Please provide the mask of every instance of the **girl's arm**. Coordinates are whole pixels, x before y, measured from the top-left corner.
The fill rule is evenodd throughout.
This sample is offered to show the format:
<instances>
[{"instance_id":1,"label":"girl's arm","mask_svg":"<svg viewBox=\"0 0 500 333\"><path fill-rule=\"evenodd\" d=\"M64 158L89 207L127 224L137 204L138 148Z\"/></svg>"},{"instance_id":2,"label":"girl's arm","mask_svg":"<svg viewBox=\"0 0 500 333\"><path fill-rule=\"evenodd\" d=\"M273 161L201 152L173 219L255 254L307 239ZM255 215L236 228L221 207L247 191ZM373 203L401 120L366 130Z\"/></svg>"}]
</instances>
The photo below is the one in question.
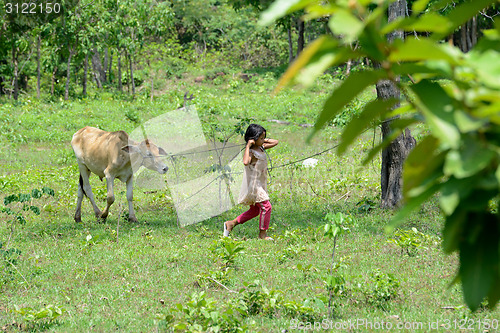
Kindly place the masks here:
<instances>
[{"instance_id":1,"label":"girl's arm","mask_svg":"<svg viewBox=\"0 0 500 333\"><path fill-rule=\"evenodd\" d=\"M265 149L269 149L277 145L279 141L275 139L271 139L267 138L264 141L263 148Z\"/></svg>"},{"instance_id":2,"label":"girl's arm","mask_svg":"<svg viewBox=\"0 0 500 333\"><path fill-rule=\"evenodd\" d=\"M244 155L243 158L243 162L245 166L249 165L252 159L252 158L250 155L250 146L251 148L254 143L255 145L255 140L251 139L247 142L245 149Z\"/></svg>"}]
</instances>

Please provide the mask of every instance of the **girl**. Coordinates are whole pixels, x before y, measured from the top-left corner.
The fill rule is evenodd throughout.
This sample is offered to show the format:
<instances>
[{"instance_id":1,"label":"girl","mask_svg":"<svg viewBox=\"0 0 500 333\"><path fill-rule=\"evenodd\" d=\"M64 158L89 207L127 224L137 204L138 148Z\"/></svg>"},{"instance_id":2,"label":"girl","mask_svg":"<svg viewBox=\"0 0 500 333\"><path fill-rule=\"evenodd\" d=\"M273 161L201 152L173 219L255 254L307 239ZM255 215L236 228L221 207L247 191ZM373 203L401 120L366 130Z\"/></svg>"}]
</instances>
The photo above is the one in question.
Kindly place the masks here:
<instances>
[{"instance_id":1,"label":"girl","mask_svg":"<svg viewBox=\"0 0 500 333\"><path fill-rule=\"evenodd\" d=\"M259 222L259 239L271 240L273 239L267 236L267 231L269 227L270 217L272 207L269 201L269 197L267 191L267 157L264 150L272 148L278 144L278 140L266 138L266 130L261 126L257 124L250 124L246 131L245 136L246 145L243 160L245 166L241 191L238 202L240 204L250 205L250 209L233 220L224 222L224 237L228 237L233 228L238 224L242 224L251 219L260 215Z\"/></svg>"}]
</instances>

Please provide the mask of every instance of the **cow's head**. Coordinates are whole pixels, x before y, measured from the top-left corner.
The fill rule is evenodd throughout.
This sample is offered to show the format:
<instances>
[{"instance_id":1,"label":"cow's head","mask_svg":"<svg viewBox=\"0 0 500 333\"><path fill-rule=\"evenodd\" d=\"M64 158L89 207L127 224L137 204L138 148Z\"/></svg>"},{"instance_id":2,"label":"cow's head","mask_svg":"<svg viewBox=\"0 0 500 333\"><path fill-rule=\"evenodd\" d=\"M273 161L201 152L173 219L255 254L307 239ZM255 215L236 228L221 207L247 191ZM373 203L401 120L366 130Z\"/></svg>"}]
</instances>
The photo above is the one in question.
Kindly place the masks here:
<instances>
[{"instance_id":1,"label":"cow's head","mask_svg":"<svg viewBox=\"0 0 500 333\"><path fill-rule=\"evenodd\" d=\"M122 150L130 154L131 161L135 171L141 167L139 166L143 166L151 170L156 171L161 174L165 174L167 172L168 168L166 164L161 161L160 156L166 156L168 155L164 149L156 145L152 142L147 139L138 144L130 144L126 146L122 147Z\"/></svg>"}]
</instances>

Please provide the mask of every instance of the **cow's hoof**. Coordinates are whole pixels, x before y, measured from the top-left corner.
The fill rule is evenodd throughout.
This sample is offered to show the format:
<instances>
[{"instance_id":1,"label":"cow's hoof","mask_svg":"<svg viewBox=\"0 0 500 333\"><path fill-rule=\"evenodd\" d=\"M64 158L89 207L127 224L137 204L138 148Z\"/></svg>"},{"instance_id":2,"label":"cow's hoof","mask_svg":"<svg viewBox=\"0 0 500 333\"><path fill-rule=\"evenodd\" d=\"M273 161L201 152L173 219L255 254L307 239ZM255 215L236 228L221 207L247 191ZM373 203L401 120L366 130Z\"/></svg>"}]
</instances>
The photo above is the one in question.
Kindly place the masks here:
<instances>
[{"instance_id":1,"label":"cow's hoof","mask_svg":"<svg viewBox=\"0 0 500 333\"><path fill-rule=\"evenodd\" d=\"M139 222L137 218L133 217L129 217L128 221L129 219L129 222L135 223L138 223Z\"/></svg>"},{"instance_id":2,"label":"cow's hoof","mask_svg":"<svg viewBox=\"0 0 500 333\"><path fill-rule=\"evenodd\" d=\"M82 222L81 217L75 217L74 219L76 223L81 223Z\"/></svg>"}]
</instances>

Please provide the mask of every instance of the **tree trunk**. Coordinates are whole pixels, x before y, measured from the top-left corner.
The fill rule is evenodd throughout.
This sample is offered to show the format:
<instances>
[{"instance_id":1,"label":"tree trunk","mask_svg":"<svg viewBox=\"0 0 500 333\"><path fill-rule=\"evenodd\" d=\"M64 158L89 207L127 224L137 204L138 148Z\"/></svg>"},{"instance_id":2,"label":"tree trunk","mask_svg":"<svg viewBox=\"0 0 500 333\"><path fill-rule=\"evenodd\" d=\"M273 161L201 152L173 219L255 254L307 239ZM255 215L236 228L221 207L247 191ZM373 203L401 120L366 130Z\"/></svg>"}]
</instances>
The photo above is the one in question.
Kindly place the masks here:
<instances>
[{"instance_id":1,"label":"tree trunk","mask_svg":"<svg viewBox=\"0 0 500 333\"><path fill-rule=\"evenodd\" d=\"M41 38L42 37L38 36L37 41L37 98L40 99L41 77L40 62L40 58Z\"/></svg>"},{"instance_id":2,"label":"tree trunk","mask_svg":"<svg viewBox=\"0 0 500 333\"><path fill-rule=\"evenodd\" d=\"M82 94L83 96L87 96L87 85L88 67L88 60L89 56L88 51L85 56L84 63L84 72L82 80Z\"/></svg>"},{"instance_id":3,"label":"tree trunk","mask_svg":"<svg viewBox=\"0 0 500 333\"><path fill-rule=\"evenodd\" d=\"M304 48L305 40L305 22L301 19L299 19L298 26L298 32L297 51L297 58Z\"/></svg>"},{"instance_id":4,"label":"tree trunk","mask_svg":"<svg viewBox=\"0 0 500 333\"><path fill-rule=\"evenodd\" d=\"M12 87L14 101L18 99L19 91L19 75L18 70L19 70L17 54L15 44L13 40L12 51L12 58L14 67L13 78L13 89Z\"/></svg>"},{"instance_id":5,"label":"tree trunk","mask_svg":"<svg viewBox=\"0 0 500 333\"><path fill-rule=\"evenodd\" d=\"M460 32L460 48L464 53L468 51L467 34L467 23L466 23L461 27Z\"/></svg>"},{"instance_id":6,"label":"tree trunk","mask_svg":"<svg viewBox=\"0 0 500 333\"><path fill-rule=\"evenodd\" d=\"M132 90L132 94L134 97L135 93L135 85L133 71L133 55L129 53L129 57L130 75L130 79Z\"/></svg>"},{"instance_id":7,"label":"tree trunk","mask_svg":"<svg viewBox=\"0 0 500 333\"><path fill-rule=\"evenodd\" d=\"M352 59L350 59L347 61L346 68L346 72L345 74L347 78L350 74L352 63Z\"/></svg>"},{"instance_id":8,"label":"tree trunk","mask_svg":"<svg viewBox=\"0 0 500 333\"><path fill-rule=\"evenodd\" d=\"M404 161L416 142L407 128L404 133L394 140L382 153L381 182L381 208L392 208L397 206L402 198L402 170ZM384 99L395 98L400 99L400 91L394 83L388 80L381 80L376 84L377 98ZM404 17L406 12L406 0L397 0L389 6L388 17L389 23L399 17ZM391 122L395 118L382 122L382 136L384 140L391 134ZM387 36L389 43L398 38L403 39L405 34L401 31L396 31ZM395 81L399 83L399 76ZM399 107L399 104L394 107Z\"/></svg>"},{"instance_id":9,"label":"tree trunk","mask_svg":"<svg viewBox=\"0 0 500 333\"><path fill-rule=\"evenodd\" d=\"M130 66L128 65L124 66L126 67L127 81L127 91L130 95L130 70ZM125 48L125 58L126 62L130 63L129 59L129 56L127 51Z\"/></svg>"},{"instance_id":10,"label":"tree trunk","mask_svg":"<svg viewBox=\"0 0 500 333\"><path fill-rule=\"evenodd\" d=\"M118 89L121 93L122 91L122 80L121 63L121 53L119 49L118 51L117 57L118 59Z\"/></svg>"},{"instance_id":11,"label":"tree trunk","mask_svg":"<svg viewBox=\"0 0 500 333\"><path fill-rule=\"evenodd\" d=\"M151 102L153 101L154 97L154 74L149 60L148 62L149 72L151 76L151 93L150 98Z\"/></svg>"},{"instance_id":12,"label":"tree trunk","mask_svg":"<svg viewBox=\"0 0 500 333\"><path fill-rule=\"evenodd\" d=\"M293 48L292 38L291 27L287 29L287 33L289 49L289 64L293 62L294 59Z\"/></svg>"},{"instance_id":13,"label":"tree trunk","mask_svg":"<svg viewBox=\"0 0 500 333\"><path fill-rule=\"evenodd\" d=\"M109 84L110 83L114 82L113 81L112 69L113 57L113 52L114 51L110 50L109 60L107 74Z\"/></svg>"},{"instance_id":14,"label":"tree trunk","mask_svg":"<svg viewBox=\"0 0 500 333\"><path fill-rule=\"evenodd\" d=\"M108 82L108 77L107 73L109 58L109 48L106 47L105 50L104 60L103 67L103 74L104 74L103 79L104 81L102 82Z\"/></svg>"},{"instance_id":15,"label":"tree trunk","mask_svg":"<svg viewBox=\"0 0 500 333\"><path fill-rule=\"evenodd\" d=\"M51 94L53 97L55 89L56 74L58 69L57 65L56 65L53 70L51 81Z\"/></svg>"},{"instance_id":16,"label":"tree trunk","mask_svg":"<svg viewBox=\"0 0 500 333\"><path fill-rule=\"evenodd\" d=\"M103 86L103 83L105 79L105 74L100 57L100 56L96 49L94 49L93 52L92 58L92 62L95 80L98 87L100 90Z\"/></svg>"},{"instance_id":17,"label":"tree trunk","mask_svg":"<svg viewBox=\"0 0 500 333\"><path fill-rule=\"evenodd\" d=\"M471 48L475 46L477 44L478 38L478 27L477 16L474 16L471 21L472 25L471 30Z\"/></svg>"},{"instance_id":18,"label":"tree trunk","mask_svg":"<svg viewBox=\"0 0 500 333\"><path fill-rule=\"evenodd\" d=\"M465 53L469 52L477 43L478 37L477 21L477 17L473 17L472 19L467 22L463 24L459 31L455 33L455 41L457 46Z\"/></svg>"},{"instance_id":19,"label":"tree trunk","mask_svg":"<svg viewBox=\"0 0 500 333\"><path fill-rule=\"evenodd\" d=\"M65 92L64 99L67 100L69 99L69 89L70 81L71 65L71 61L73 54L73 49L70 47L68 59L67 64L66 83L65 88Z\"/></svg>"}]
</instances>

